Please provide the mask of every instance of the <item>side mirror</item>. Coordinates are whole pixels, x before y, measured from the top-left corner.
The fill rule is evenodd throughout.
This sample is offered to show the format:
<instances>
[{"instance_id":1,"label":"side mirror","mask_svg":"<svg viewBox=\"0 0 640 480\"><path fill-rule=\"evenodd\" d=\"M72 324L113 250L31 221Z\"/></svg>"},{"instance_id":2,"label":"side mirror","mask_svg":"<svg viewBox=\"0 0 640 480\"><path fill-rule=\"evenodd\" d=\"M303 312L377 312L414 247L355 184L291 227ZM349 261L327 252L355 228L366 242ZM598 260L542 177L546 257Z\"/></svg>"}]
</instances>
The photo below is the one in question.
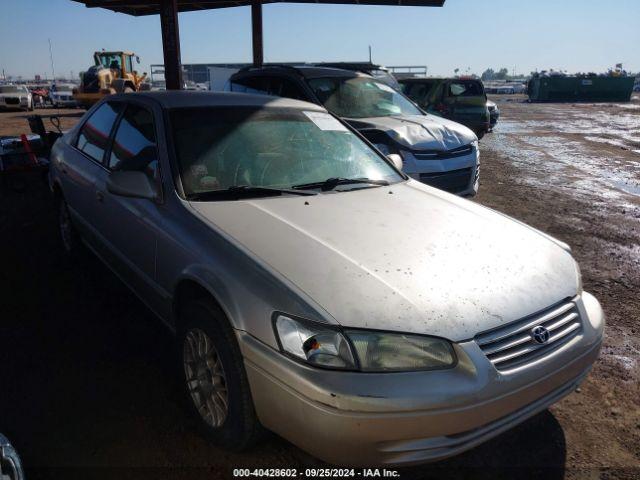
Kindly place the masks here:
<instances>
[{"instance_id":1,"label":"side mirror","mask_svg":"<svg viewBox=\"0 0 640 480\"><path fill-rule=\"evenodd\" d=\"M403 167L403 162L402 157L398 154L391 154L387 155L387 157L393 164L398 170L402 171Z\"/></svg>"},{"instance_id":2,"label":"side mirror","mask_svg":"<svg viewBox=\"0 0 640 480\"><path fill-rule=\"evenodd\" d=\"M157 187L145 173L138 171L112 171L109 176L106 183L107 189L112 194L121 196L154 200L158 199L158 192Z\"/></svg>"}]
</instances>

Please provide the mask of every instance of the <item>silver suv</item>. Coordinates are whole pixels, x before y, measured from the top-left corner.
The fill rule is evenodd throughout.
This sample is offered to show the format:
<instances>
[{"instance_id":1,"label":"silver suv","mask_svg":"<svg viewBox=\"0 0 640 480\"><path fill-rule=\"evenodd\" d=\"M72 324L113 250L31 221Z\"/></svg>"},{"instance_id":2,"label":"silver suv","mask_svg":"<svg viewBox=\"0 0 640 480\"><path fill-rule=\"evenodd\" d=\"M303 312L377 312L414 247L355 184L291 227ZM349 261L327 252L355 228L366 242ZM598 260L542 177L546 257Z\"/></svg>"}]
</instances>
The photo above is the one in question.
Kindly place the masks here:
<instances>
[{"instance_id":1,"label":"silver suv","mask_svg":"<svg viewBox=\"0 0 640 480\"><path fill-rule=\"evenodd\" d=\"M177 335L184 392L209 439L233 450L250 446L264 426L326 461L344 465L409 464L446 457L470 448L532 416L572 391L586 376L600 349L605 319L596 298L582 290L579 270L567 245L496 212L406 177L395 161L381 155L360 134L316 104L264 96L186 92L153 92L110 96L94 106L53 148L50 182L57 203L63 244L68 253L82 258L81 244L97 254Z\"/></svg>"}]
</instances>

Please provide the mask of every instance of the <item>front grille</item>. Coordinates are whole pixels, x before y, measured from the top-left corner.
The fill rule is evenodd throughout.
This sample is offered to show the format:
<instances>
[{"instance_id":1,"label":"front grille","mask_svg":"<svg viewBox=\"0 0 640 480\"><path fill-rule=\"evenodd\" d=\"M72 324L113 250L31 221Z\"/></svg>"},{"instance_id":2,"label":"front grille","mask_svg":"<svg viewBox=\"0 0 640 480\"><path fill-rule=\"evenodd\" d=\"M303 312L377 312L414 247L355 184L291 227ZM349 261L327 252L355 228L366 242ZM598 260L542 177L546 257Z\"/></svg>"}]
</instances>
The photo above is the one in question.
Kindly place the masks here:
<instances>
[{"instance_id":1,"label":"front grille","mask_svg":"<svg viewBox=\"0 0 640 480\"><path fill-rule=\"evenodd\" d=\"M476 342L487 357L496 368L501 371L509 370L537 360L550 354L579 334L582 329L580 317L574 300L565 300L557 305L502 327L481 333L474 338ZM541 344L536 342L533 337L532 330L539 326L545 327L549 334L548 342Z\"/></svg>"},{"instance_id":2,"label":"front grille","mask_svg":"<svg viewBox=\"0 0 640 480\"><path fill-rule=\"evenodd\" d=\"M11 105L17 105L20 103L20 99L16 97L5 97L5 100L6 104Z\"/></svg>"},{"instance_id":3,"label":"front grille","mask_svg":"<svg viewBox=\"0 0 640 480\"><path fill-rule=\"evenodd\" d=\"M470 145L460 147L445 151L423 151L413 152L414 157L418 160L439 160L458 157L468 155L473 151L473 147Z\"/></svg>"},{"instance_id":4,"label":"front grille","mask_svg":"<svg viewBox=\"0 0 640 480\"><path fill-rule=\"evenodd\" d=\"M451 193L457 193L465 190L469 188L472 172L472 168L465 168L446 172L428 173L421 173L419 178L421 182Z\"/></svg>"}]
</instances>

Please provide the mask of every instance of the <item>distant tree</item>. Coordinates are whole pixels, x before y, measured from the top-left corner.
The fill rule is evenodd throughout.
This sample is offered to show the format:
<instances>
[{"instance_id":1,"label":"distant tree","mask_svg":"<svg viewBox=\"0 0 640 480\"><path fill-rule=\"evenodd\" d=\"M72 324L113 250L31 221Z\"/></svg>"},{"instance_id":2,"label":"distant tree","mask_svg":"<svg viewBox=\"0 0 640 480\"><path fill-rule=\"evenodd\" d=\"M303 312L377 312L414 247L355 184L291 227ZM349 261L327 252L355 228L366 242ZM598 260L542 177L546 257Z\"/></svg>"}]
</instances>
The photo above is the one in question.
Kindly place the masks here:
<instances>
[{"instance_id":1,"label":"distant tree","mask_svg":"<svg viewBox=\"0 0 640 480\"><path fill-rule=\"evenodd\" d=\"M491 68L487 68L481 75L481 79L484 81L493 80L495 76L495 73L493 69Z\"/></svg>"},{"instance_id":2,"label":"distant tree","mask_svg":"<svg viewBox=\"0 0 640 480\"><path fill-rule=\"evenodd\" d=\"M494 78L498 80L506 80L508 76L509 72L507 68L502 68L495 74Z\"/></svg>"},{"instance_id":3,"label":"distant tree","mask_svg":"<svg viewBox=\"0 0 640 480\"><path fill-rule=\"evenodd\" d=\"M455 68L454 70L454 74L457 75L460 69L459 68Z\"/></svg>"}]
</instances>

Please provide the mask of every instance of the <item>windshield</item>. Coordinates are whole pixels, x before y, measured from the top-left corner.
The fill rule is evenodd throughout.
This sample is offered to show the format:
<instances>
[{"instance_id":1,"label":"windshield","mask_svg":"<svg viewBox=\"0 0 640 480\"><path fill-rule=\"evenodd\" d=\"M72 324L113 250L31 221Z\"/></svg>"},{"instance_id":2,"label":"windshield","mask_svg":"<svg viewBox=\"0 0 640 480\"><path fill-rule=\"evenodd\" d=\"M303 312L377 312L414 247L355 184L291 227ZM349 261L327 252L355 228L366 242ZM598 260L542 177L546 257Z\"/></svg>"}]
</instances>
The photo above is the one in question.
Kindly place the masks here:
<instances>
[{"instance_id":1,"label":"windshield","mask_svg":"<svg viewBox=\"0 0 640 480\"><path fill-rule=\"evenodd\" d=\"M117 69L121 68L120 62L121 60L121 54L107 54L105 53L98 56L102 66L106 68L113 68Z\"/></svg>"},{"instance_id":2,"label":"windshield","mask_svg":"<svg viewBox=\"0 0 640 480\"><path fill-rule=\"evenodd\" d=\"M10 85L8 86L0 86L0 93L13 93L22 92L24 91L24 87L19 87L14 85Z\"/></svg>"},{"instance_id":3,"label":"windshield","mask_svg":"<svg viewBox=\"0 0 640 480\"><path fill-rule=\"evenodd\" d=\"M326 108L338 116L350 118L358 118L400 115L422 115L421 111L409 100L403 95L384 83L368 77L339 78L335 77L310 79L308 83L318 98Z\"/></svg>"},{"instance_id":4,"label":"windshield","mask_svg":"<svg viewBox=\"0 0 640 480\"><path fill-rule=\"evenodd\" d=\"M365 143L332 116L324 112L277 108L235 107L174 109L170 114L178 163L184 192L187 198L236 186L283 188L324 181L331 178L363 178L396 182L404 180L391 166ZM363 188L361 183L347 188Z\"/></svg>"}]
</instances>

